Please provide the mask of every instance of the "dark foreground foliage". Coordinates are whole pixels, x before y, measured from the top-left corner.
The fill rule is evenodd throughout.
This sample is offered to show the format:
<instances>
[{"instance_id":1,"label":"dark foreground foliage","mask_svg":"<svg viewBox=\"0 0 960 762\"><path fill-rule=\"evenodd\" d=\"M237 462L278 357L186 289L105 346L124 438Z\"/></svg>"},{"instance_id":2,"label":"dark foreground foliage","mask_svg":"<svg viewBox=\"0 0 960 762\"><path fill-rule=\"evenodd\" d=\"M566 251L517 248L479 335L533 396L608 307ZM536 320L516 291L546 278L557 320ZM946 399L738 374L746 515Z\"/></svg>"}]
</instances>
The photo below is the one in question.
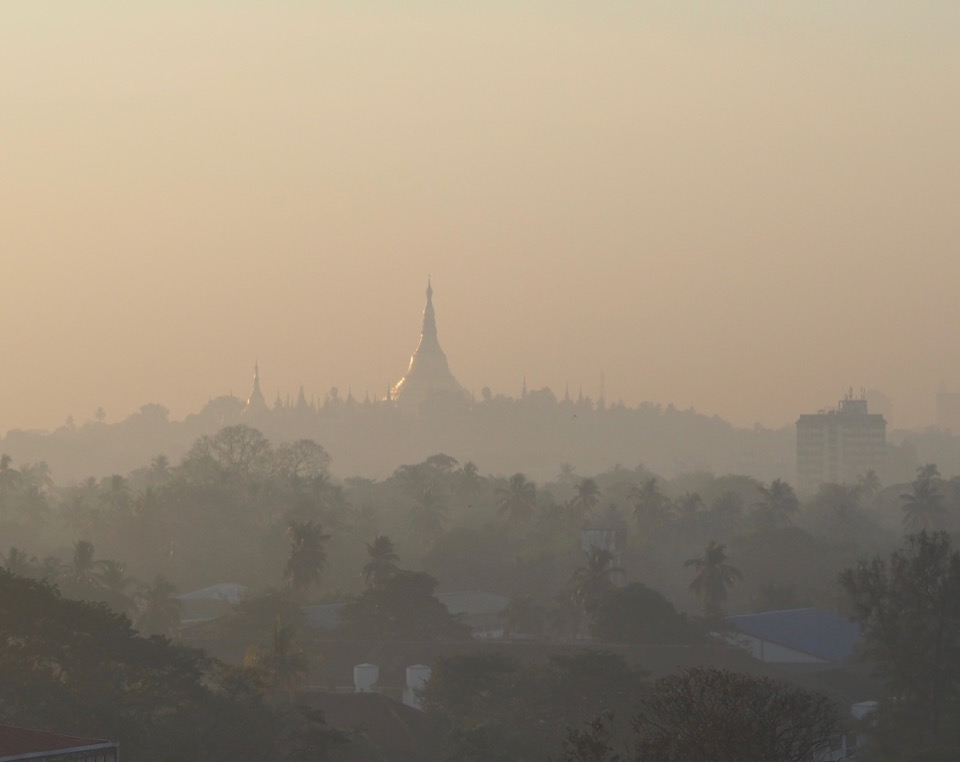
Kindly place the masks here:
<instances>
[{"instance_id":1,"label":"dark foreground foliage","mask_svg":"<svg viewBox=\"0 0 960 762\"><path fill-rule=\"evenodd\" d=\"M328 751L343 739L325 727L319 715L288 703L269 703L263 677L255 670L237 670L218 663L201 652L176 645L159 635L146 638L137 635L127 618L102 605L64 599L54 586L0 571L0 722L119 741L125 758L146 762L157 760L209 761L325 759Z\"/></svg>"},{"instance_id":2,"label":"dark foreground foliage","mask_svg":"<svg viewBox=\"0 0 960 762\"><path fill-rule=\"evenodd\" d=\"M635 736L629 750L619 751L625 745L617 742L613 713L601 714L586 724L568 729L564 740L561 762L761 762L809 762L829 750L838 733L838 710L826 697L778 681L710 668L695 668L657 680L634 720Z\"/></svg>"}]
</instances>

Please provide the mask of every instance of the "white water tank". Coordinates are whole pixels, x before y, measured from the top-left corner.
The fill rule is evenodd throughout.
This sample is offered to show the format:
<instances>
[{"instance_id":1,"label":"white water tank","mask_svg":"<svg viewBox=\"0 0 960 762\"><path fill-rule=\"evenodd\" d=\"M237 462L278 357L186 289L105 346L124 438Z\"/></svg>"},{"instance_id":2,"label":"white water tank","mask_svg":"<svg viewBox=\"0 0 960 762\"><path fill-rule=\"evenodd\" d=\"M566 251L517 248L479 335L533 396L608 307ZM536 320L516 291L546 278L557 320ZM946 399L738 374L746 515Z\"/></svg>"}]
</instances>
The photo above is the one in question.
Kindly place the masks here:
<instances>
[{"instance_id":1,"label":"white water tank","mask_svg":"<svg viewBox=\"0 0 960 762\"><path fill-rule=\"evenodd\" d=\"M423 665L413 665L406 668L406 686L403 692L403 703L414 708L421 709L421 703L418 692L423 689L431 677L432 671L430 667Z\"/></svg>"},{"instance_id":2,"label":"white water tank","mask_svg":"<svg viewBox=\"0 0 960 762\"><path fill-rule=\"evenodd\" d=\"M379 669L377 665L366 663L354 666L354 684L356 693L371 693L376 692L376 687L379 677Z\"/></svg>"}]
</instances>

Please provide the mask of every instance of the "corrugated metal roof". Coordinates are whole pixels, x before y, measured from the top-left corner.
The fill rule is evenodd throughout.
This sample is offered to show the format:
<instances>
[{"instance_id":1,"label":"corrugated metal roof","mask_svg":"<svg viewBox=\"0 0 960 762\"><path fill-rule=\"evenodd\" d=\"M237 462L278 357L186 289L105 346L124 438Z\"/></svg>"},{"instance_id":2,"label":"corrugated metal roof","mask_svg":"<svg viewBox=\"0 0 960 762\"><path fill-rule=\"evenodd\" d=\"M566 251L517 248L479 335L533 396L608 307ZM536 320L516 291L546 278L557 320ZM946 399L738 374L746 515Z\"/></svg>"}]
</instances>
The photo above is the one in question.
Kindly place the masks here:
<instances>
[{"instance_id":1,"label":"corrugated metal roof","mask_svg":"<svg viewBox=\"0 0 960 762\"><path fill-rule=\"evenodd\" d=\"M85 749L110 748L116 746L115 743L101 739L95 739L56 734L40 730L8 725L0 725L0 761L18 759L26 755L35 755L47 752L62 752Z\"/></svg>"},{"instance_id":2,"label":"corrugated metal roof","mask_svg":"<svg viewBox=\"0 0 960 762\"><path fill-rule=\"evenodd\" d=\"M494 593L482 591L464 591L460 592L441 593L436 596L452 615L474 616L499 613L505 609L509 603L509 599L503 596Z\"/></svg>"},{"instance_id":3,"label":"corrugated metal roof","mask_svg":"<svg viewBox=\"0 0 960 762\"><path fill-rule=\"evenodd\" d=\"M842 616L816 608L807 608L729 616L724 619L745 634L771 642L832 662L842 662L850 656L861 637L861 632L858 624Z\"/></svg>"},{"instance_id":4,"label":"corrugated metal roof","mask_svg":"<svg viewBox=\"0 0 960 762\"><path fill-rule=\"evenodd\" d=\"M237 583L219 583L208 587L178 595L176 598L183 601L208 600L224 601L233 604L239 603L243 597L250 589Z\"/></svg>"}]
</instances>

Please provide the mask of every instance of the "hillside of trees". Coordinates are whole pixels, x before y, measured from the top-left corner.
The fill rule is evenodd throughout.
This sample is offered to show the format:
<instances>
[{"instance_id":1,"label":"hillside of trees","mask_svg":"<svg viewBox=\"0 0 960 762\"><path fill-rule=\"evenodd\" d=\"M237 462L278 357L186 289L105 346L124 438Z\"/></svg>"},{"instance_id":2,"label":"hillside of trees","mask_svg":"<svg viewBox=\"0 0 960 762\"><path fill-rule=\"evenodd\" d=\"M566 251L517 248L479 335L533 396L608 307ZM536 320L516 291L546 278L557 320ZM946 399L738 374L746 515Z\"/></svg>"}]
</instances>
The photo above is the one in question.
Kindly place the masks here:
<instances>
[{"instance_id":1,"label":"hillside of trees","mask_svg":"<svg viewBox=\"0 0 960 762\"><path fill-rule=\"evenodd\" d=\"M1 658L13 679L0 703L0 720L28 724L73 717L61 730L125 736L136 712L157 706L155 734L169 742L208 750L223 741L164 727L189 709L202 717L225 713L292 752L301 739L317 755L343 753L349 742L298 701L309 684L316 686L345 642L469 643L472 633L435 598L437 592L486 591L510 600L500 619L504 639L563 646L528 662L474 650L446 652L424 696L424 708L444 727L445 759L493 759L484 749L513 749L511 758L606 759L576 754L631 754L635 745L652 744L642 759L656 759L657 733L626 720L644 708L656 716L659 691L684 687L647 677L643 665L617 662L623 646L709 647L724 614L816 606L863 622L865 652L900 703L886 705L890 726L922 730L876 733L891 750L905 737L951 745L957 678L948 666L960 647L959 561L950 544L960 526L960 479L927 464L904 483L886 485L872 472L851 485L824 485L816 495L800 500L786 480L694 471L667 478L642 465L586 474L563 462L547 480L489 474L442 453L397 468L384 480L334 477L329 452L310 438L275 445L259 430L241 423L198 438L178 462L159 454L128 473L56 484L44 464L0 459L0 527L4 539L0 602L9 609ZM908 602L923 572L943 588L934 670L916 666L931 650L903 656L905 624L889 626L892 597ZM248 589L242 600L217 620L186 629L177 593L221 583L234 583ZM762 682L751 685L766 702L798 701L812 711L822 735L837 729L817 699ZM192 637L240 645L231 667L177 643ZM306 625L304 604L341 603L336 627L324 633ZM442 691L447 672L452 686L479 679L490 702L480 707ZM582 544L585 529L613 530L622 541L616 553ZM99 705L77 709L105 669L118 675ZM929 605L913 600L914 642L930 636ZM734 676L682 672L722 693ZM173 676L169 695L154 694L161 686L140 670ZM519 707L534 705L548 714L523 722ZM543 694L560 703L578 694L577 709L532 698ZM533 723L570 732L523 734ZM17 686L30 685L44 701L31 701ZM82 635L92 646L63 645ZM41 629L17 630L26 620ZM57 629L55 620L81 623Z\"/></svg>"},{"instance_id":2,"label":"hillside of trees","mask_svg":"<svg viewBox=\"0 0 960 762\"><path fill-rule=\"evenodd\" d=\"M111 421L100 408L89 421L69 421L53 431L12 430L0 439L0 449L19 463L45 461L60 484L132 471L161 452L177 463L200 436L211 436L226 426L243 424L257 428L277 444L309 439L323 443L341 475L385 479L396 464L420 462L439 452L482 465L486 473L507 475L519 471L539 482L552 481L559 463L573 462L582 473L598 473L616 463L642 464L666 479L694 471L743 474L764 481L794 478L796 434L793 425L774 430L761 427L738 428L716 416L647 402L634 407L583 397L556 396L549 388L528 391L518 399L483 391L477 400L437 403L412 416L402 414L392 406L366 396L361 400L333 389L321 400L276 401L270 409L247 410L242 399L229 395L213 398L198 412L174 421L164 405L148 404L121 420ZM932 429L922 431L888 430L887 458L878 473L886 483L909 481L918 466L932 462L951 472L960 471L960 439L947 431Z\"/></svg>"}]
</instances>

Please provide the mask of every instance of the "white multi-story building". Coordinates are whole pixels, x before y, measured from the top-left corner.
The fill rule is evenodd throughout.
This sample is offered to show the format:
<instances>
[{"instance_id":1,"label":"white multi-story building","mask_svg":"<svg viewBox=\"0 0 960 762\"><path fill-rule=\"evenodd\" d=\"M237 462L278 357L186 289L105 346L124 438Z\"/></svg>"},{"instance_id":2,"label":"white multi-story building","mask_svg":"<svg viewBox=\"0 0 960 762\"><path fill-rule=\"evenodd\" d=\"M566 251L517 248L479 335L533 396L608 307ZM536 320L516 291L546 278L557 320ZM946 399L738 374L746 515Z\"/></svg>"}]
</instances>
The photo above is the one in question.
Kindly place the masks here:
<instances>
[{"instance_id":1,"label":"white multi-story building","mask_svg":"<svg viewBox=\"0 0 960 762\"><path fill-rule=\"evenodd\" d=\"M869 414L866 399L862 396L856 399L851 392L841 401L836 409L801 415L797 423L797 485L800 492L812 493L825 483L840 483L853 484L868 471L883 472L886 447L886 422L882 414Z\"/></svg>"}]
</instances>

